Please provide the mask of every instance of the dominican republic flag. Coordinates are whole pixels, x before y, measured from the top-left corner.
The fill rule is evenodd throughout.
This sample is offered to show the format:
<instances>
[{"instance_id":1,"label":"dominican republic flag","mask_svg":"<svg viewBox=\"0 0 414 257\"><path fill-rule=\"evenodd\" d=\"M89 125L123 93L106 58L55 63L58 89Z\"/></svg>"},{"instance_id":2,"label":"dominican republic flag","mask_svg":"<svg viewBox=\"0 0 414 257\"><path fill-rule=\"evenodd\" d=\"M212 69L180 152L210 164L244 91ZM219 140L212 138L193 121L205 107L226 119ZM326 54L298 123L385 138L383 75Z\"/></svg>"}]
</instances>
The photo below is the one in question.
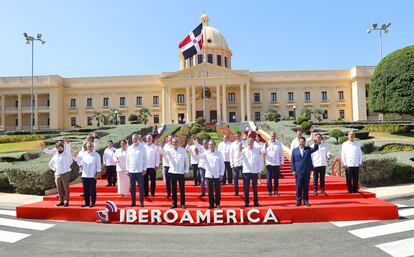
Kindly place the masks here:
<instances>
[{"instance_id":1,"label":"dominican republic flag","mask_svg":"<svg viewBox=\"0 0 414 257\"><path fill-rule=\"evenodd\" d=\"M179 50L183 53L184 59L187 59L193 56L201 51L203 44L203 34L202 32L203 26L201 22L199 26L198 26L185 37L179 44Z\"/></svg>"}]
</instances>

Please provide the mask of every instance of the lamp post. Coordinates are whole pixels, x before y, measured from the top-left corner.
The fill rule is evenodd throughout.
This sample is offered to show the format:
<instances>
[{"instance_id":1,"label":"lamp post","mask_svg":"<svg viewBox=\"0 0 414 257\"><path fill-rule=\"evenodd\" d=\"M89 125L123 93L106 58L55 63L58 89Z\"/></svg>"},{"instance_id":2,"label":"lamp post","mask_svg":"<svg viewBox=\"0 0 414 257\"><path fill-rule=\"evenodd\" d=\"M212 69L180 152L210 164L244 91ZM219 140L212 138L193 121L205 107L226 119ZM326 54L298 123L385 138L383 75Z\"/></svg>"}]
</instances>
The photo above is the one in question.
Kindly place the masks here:
<instances>
[{"instance_id":1,"label":"lamp post","mask_svg":"<svg viewBox=\"0 0 414 257\"><path fill-rule=\"evenodd\" d=\"M382 32L386 33L385 34L389 32L389 28L391 24L392 23L389 23L385 24L385 23L381 25L381 27L378 26L378 23L373 23L371 28L368 29L367 32L369 34L373 31L379 31L380 39L380 61L382 60L383 56L383 47Z\"/></svg>"},{"instance_id":2,"label":"lamp post","mask_svg":"<svg viewBox=\"0 0 414 257\"><path fill-rule=\"evenodd\" d=\"M30 36L26 33L23 33L23 36L24 34L26 44L31 44L32 46L31 65L31 118L30 122L31 124L30 129L31 133L33 133L34 117L34 41L39 41L43 44L42 45L46 43L46 41L42 40L42 34L37 34L37 38L32 37L34 36Z\"/></svg>"},{"instance_id":3,"label":"lamp post","mask_svg":"<svg viewBox=\"0 0 414 257\"><path fill-rule=\"evenodd\" d=\"M115 125L118 125L118 112L119 111L115 110Z\"/></svg>"},{"instance_id":4,"label":"lamp post","mask_svg":"<svg viewBox=\"0 0 414 257\"><path fill-rule=\"evenodd\" d=\"M295 117L293 117L295 121L296 119L296 105L294 105L293 108L294 114L293 112L294 116Z\"/></svg>"}]
</instances>

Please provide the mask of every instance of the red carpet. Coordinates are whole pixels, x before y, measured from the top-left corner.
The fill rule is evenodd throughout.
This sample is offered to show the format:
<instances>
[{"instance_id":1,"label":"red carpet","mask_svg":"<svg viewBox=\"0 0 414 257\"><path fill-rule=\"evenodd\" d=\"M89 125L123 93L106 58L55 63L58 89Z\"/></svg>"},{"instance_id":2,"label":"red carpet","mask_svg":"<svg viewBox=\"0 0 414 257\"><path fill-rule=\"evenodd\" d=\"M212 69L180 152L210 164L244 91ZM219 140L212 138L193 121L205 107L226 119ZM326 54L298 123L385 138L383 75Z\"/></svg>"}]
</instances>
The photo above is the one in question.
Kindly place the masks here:
<instances>
[{"instance_id":1,"label":"red carpet","mask_svg":"<svg viewBox=\"0 0 414 257\"><path fill-rule=\"evenodd\" d=\"M326 189L327 195L312 195L313 188L310 184L310 191L309 200L312 206L295 206L295 182L293 177L290 173L290 165L288 161L282 168L279 189L280 196L267 196L266 178L262 178L262 184L258 186L260 207L253 207L245 208L242 187L242 181L239 182L239 191L241 196L234 196L233 185L226 185L222 187L221 209L208 210L208 197L200 197L201 188L193 185L192 181L186 181L186 209L178 208L170 211L171 199L165 197L166 189L163 181L157 181L156 196L145 197L145 208L136 207L130 208L130 197L124 197L117 195L117 187L105 187L107 181L99 180L97 186L97 205L92 208L81 208L84 199L80 195L82 191L82 184L77 184L70 186L71 194L70 207L56 207L57 195L45 196L42 202L20 206L16 208L18 218L41 219L96 222L97 218L96 212L105 209L105 201L111 200L119 207L116 213L109 213L109 219L111 223L135 223L158 224L195 225L259 224L285 223L300 222L317 222L355 220L377 220L398 219L398 211L395 205L375 198L375 194L363 191L357 194L347 194L345 179L333 176L326 176ZM251 205L253 195L250 193ZM271 214L276 215L273 220ZM157 219L157 213L161 218Z\"/></svg>"}]
</instances>

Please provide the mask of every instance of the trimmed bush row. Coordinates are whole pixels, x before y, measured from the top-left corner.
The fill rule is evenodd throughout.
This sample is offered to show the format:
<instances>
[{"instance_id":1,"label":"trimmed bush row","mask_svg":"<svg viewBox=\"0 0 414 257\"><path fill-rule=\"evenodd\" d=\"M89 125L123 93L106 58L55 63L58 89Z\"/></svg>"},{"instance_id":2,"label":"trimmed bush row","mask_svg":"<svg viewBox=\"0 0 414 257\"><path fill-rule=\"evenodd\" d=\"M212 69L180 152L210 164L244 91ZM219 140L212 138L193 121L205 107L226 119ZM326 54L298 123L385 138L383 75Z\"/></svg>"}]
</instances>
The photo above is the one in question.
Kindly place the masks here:
<instances>
[{"instance_id":1,"label":"trimmed bush row","mask_svg":"<svg viewBox=\"0 0 414 257\"><path fill-rule=\"evenodd\" d=\"M12 143L23 142L41 140L42 140L48 137L44 135L43 135L7 135L3 136L0 136L0 144L5 143Z\"/></svg>"}]
</instances>

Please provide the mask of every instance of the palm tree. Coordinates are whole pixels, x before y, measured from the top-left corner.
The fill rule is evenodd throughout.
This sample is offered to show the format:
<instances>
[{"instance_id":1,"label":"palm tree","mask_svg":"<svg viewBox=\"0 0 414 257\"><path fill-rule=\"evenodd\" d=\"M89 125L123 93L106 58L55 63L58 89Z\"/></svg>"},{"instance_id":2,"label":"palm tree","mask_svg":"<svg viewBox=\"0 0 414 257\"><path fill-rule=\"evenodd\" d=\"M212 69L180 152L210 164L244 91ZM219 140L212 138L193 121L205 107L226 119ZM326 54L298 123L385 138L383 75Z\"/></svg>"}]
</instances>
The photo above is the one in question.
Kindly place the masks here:
<instances>
[{"instance_id":1,"label":"palm tree","mask_svg":"<svg viewBox=\"0 0 414 257\"><path fill-rule=\"evenodd\" d=\"M102 120L102 123L104 119L104 115L101 112L97 111L94 112L92 117L97 121L97 127L100 127L100 123Z\"/></svg>"},{"instance_id":2,"label":"palm tree","mask_svg":"<svg viewBox=\"0 0 414 257\"><path fill-rule=\"evenodd\" d=\"M138 111L138 122L141 123L147 124L148 120L148 117L152 115L149 110L149 109L144 107L142 108Z\"/></svg>"},{"instance_id":3,"label":"palm tree","mask_svg":"<svg viewBox=\"0 0 414 257\"><path fill-rule=\"evenodd\" d=\"M117 123L118 116L122 114L122 113L119 109L115 108L111 108L107 116L108 122L111 125L113 125Z\"/></svg>"}]
</instances>

